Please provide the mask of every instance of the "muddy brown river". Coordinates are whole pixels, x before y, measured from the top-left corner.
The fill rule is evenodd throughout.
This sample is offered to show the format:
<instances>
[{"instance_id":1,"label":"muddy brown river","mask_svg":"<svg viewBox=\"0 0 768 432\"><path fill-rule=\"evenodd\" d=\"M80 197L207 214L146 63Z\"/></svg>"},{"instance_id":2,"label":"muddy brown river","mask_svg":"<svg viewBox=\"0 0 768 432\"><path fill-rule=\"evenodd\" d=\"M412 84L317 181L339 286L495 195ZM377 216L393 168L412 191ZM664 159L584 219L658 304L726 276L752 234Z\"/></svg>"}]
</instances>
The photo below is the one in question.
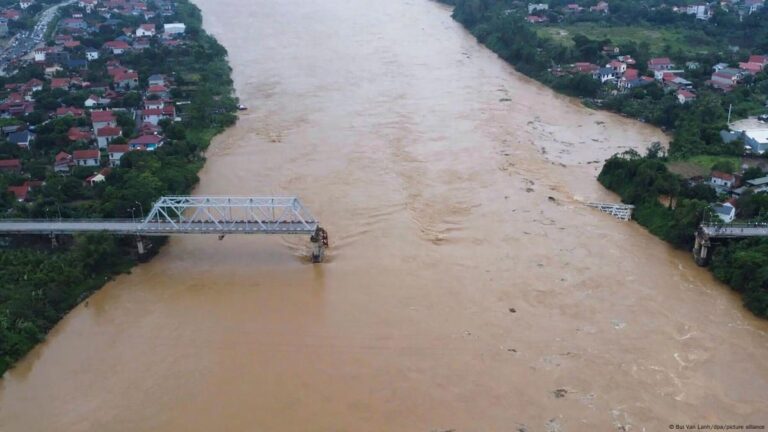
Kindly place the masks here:
<instances>
[{"instance_id":1,"label":"muddy brown river","mask_svg":"<svg viewBox=\"0 0 768 432\"><path fill-rule=\"evenodd\" d=\"M332 243L327 264L307 263L308 239L295 237L174 238L156 259L117 279L69 314L41 344L0 381L0 431L663 431L671 424L768 424L768 326L745 311L736 296L693 263L688 253L673 250L633 223L623 223L581 205L584 200L616 200L594 181L600 161L617 151L667 140L658 130L610 114L588 110L516 73L451 20L448 8L427 0L199 0L207 28L229 49L238 94L250 110L212 145L197 194L297 194L328 229Z\"/></svg>"}]
</instances>

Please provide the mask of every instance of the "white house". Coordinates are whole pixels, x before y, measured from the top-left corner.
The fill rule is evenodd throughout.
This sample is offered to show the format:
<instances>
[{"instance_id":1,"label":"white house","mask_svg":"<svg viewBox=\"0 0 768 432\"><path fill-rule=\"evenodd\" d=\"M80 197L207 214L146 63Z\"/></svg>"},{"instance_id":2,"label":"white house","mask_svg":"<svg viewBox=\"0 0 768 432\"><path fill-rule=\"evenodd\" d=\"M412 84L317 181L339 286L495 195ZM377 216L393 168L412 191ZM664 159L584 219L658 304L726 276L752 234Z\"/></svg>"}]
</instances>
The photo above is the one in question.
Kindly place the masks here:
<instances>
[{"instance_id":1,"label":"white house","mask_svg":"<svg viewBox=\"0 0 768 432\"><path fill-rule=\"evenodd\" d=\"M186 28L185 24L181 23L167 23L169 24L164 24L164 33L167 35L184 34L186 30Z\"/></svg>"},{"instance_id":2,"label":"white house","mask_svg":"<svg viewBox=\"0 0 768 432\"><path fill-rule=\"evenodd\" d=\"M710 179L710 184L717 189L731 189L734 185L736 181L734 175L727 173L719 171L712 171Z\"/></svg>"},{"instance_id":3,"label":"white house","mask_svg":"<svg viewBox=\"0 0 768 432\"><path fill-rule=\"evenodd\" d=\"M34 61L37 62L45 62L46 58L47 50L47 48L38 48L33 51Z\"/></svg>"},{"instance_id":4,"label":"white house","mask_svg":"<svg viewBox=\"0 0 768 432\"><path fill-rule=\"evenodd\" d=\"M721 204L715 204L711 206L714 212L723 222L728 223L732 222L735 219L736 211L735 207L728 202Z\"/></svg>"},{"instance_id":5,"label":"white house","mask_svg":"<svg viewBox=\"0 0 768 432\"><path fill-rule=\"evenodd\" d=\"M100 166L100 154L99 150L93 149L88 150L75 150L73 153L73 160L77 166Z\"/></svg>"},{"instance_id":6,"label":"white house","mask_svg":"<svg viewBox=\"0 0 768 432\"><path fill-rule=\"evenodd\" d=\"M156 32L156 28L155 24L141 24L137 29L135 33L137 37L151 37L155 36Z\"/></svg>"},{"instance_id":7,"label":"white house","mask_svg":"<svg viewBox=\"0 0 768 432\"><path fill-rule=\"evenodd\" d=\"M97 134L97 140L99 148L105 148L115 139L121 136L121 129L117 127L112 127L109 126L98 129Z\"/></svg>"},{"instance_id":8,"label":"white house","mask_svg":"<svg viewBox=\"0 0 768 432\"><path fill-rule=\"evenodd\" d=\"M128 144L114 144L108 146L107 150L109 157L109 162L111 167L116 167L120 166L120 160L124 154L129 152L130 148Z\"/></svg>"},{"instance_id":9,"label":"white house","mask_svg":"<svg viewBox=\"0 0 768 432\"><path fill-rule=\"evenodd\" d=\"M85 50L86 58L88 61L98 60L99 58L99 51L95 49L91 48L89 48Z\"/></svg>"}]
</instances>

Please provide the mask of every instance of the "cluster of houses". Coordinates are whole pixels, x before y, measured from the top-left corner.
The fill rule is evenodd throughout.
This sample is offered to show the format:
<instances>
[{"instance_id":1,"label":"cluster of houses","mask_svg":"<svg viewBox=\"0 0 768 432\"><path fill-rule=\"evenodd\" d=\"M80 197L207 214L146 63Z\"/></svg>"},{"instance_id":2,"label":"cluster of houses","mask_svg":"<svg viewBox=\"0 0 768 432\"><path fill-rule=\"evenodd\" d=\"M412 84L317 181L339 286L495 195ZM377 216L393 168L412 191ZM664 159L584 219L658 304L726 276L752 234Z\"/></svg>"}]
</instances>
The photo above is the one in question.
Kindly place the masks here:
<instances>
[{"instance_id":1,"label":"cluster of houses","mask_svg":"<svg viewBox=\"0 0 768 432\"><path fill-rule=\"evenodd\" d=\"M669 57L652 58L647 63L648 76L641 76L634 59L627 55L620 55L620 49L612 45L603 47L603 53L611 59L608 63L603 66L587 62L576 62L567 69L555 68L552 72L557 75L561 75L569 73L578 73L587 74L604 84L614 84L619 91L626 91L657 82L667 91L675 93L679 103L683 104L696 100L696 90L693 83L682 76L689 70L697 69L701 66L696 62L688 62L680 69ZM731 67L727 64L721 63L714 66L711 78L705 83L715 89L725 92L729 92L735 88L748 76L760 73L768 64L768 55L750 55L746 62L740 62L738 67Z\"/></svg>"},{"instance_id":2,"label":"cluster of houses","mask_svg":"<svg viewBox=\"0 0 768 432\"><path fill-rule=\"evenodd\" d=\"M86 179L87 184L92 185L105 180L111 169L120 166L122 156L133 151L154 151L165 143L160 124L165 118L172 122L178 120L175 105L171 95L175 84L172 77L158 74L145 77L121 64L119 57L128 51L144 49L152 40L172 46L184 43L185 25L180 23L159 24L164 20L148 9L144 2L133 0L79 0L72 16L62 20L54 39L56 44L35 50L32 62L45 71L45 80L34 79L5 85L6 97L0 101L0 118L16 118L13 126L2 127L2 132L8 141L24 149L35 148L35 134L24 120L26 115L34 111L36 92L46 88L90 92L82 106L61 106L49 113L50 120L63 117L81 118L80 124L87 123L87 127L72 127L66 134L71 146L78 149L71 152L61 151L54 158L51 171L66 176L76 167L93 168L93 175ZM126 14L143 17L154 22L141 24L138 28L123 28L123 36L98 48L82 47L80 42L86 39L89 32L98 31L99 26L118 21L117 16ZM101 58L106 61L106 74L111 82L88 83L86 68L70 67L73 60L82 60L85 67L90 62ZM129 91L140 91L143 101L138 109L113 108L114 103L121 100ZM29 191L41 183L28 181L22 185L7 188L21 202L31 197ZM0 159L0 172L23 174L23 166L20 159ZM134 137L124 137L117 120L125 116L136 124ZM161 15L170 15L174 12L171 0L154 0ZM143 78L147 81L146 87L140 86ZM84 55L82 59L77 58L78 53Z\"/></svg>"},{"instance_id":3,"label":"cluster of houses","mask_svg":"<svg viewBox=\"0 0 768 432\"><path fill-rule=\"evenodd\" d=\"M693 15L700 20L709 20L714 14L714 10L718 7L724 10L736 10L741 16L750 15L762 9L765 5L765 0L720 0L722 1L706 2L682 6L673 6L672 9L675 12Z\"/></svg>"},{"instance_id":4,"label":"cluster of houses","mask_svg":"<svg viewBox=\"0 0 768 432\"><path fill-rule=\"evenodd\" d=\"M755 193L764 193L768 192L768 176L757 178L751 180L743 181L740 175L717 171L712 171L709 178L709 185L722 195L727 195L730 197L722 203L712 205L713 212L725 223L733 222L737 214L737 199L748 191Z\"/></svg>"},{"instance_id":5,"label":"cluster of houses","mask_svg":"<svg viewBox=\"0 0 768 432\"><path fill-rule=\"evenodd\" d=\"M713 16L715 8L721 8L725 10L733 10L738 12L742 17L757 12L765 6L765 0L719 0L721 1L704 2L682 6L669 6L663 4L653 9L667 9L677 13L692 15L701 20L709 20ZM603 14L609 14L610 10L608 2L599 0L594 6L584 7L576 3L570 3L557 9L556 12L565 16L587 12ZM546 3L528 3L527 8L528 14L525 19L529 22L535 24L549 22L548 13L550 10L550 5Z\"/></svg>"}]
</instances>

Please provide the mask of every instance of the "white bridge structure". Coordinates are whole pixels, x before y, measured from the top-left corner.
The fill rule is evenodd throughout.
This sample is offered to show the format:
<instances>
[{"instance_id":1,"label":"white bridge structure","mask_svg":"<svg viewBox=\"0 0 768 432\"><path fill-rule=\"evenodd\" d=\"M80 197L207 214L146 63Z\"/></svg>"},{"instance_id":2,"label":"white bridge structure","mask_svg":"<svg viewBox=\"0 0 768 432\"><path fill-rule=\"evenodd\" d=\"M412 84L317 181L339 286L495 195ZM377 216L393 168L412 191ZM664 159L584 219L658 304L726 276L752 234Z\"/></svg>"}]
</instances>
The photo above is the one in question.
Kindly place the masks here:
<instances>
[{"instance_id":1,"label":"white bridge structure","mask_svg":"<svg viewBox=\"0 0 768 432\"><path fill-rule=\"evenodd\" d=\"M141 236L161 236L185 234L214 234L222 238L226 235L238 234L309 235L313 245L312 257L315 262L322 261L328 242L327 233L296 197L225 197L203 196L166 196L158 199L145 219L96 219L84 220L0 219L0 234L37 234L50 235L103 232L119 235L137 235L140 255L144 253Z\"/></svg>"},{"instance_id":2,"label":"white bridge structure","mask_svg":"<svg viewBox=\"0 0 768 432\"><path fill-rule=\"evenodd\" d=\"M598 209L602 212L607 213L615 217L620 220L625 221L631 220L633 209L636 208L632 205L611 203L589 202L586 205L589 207Z\"/></svg>"}]
</instances>

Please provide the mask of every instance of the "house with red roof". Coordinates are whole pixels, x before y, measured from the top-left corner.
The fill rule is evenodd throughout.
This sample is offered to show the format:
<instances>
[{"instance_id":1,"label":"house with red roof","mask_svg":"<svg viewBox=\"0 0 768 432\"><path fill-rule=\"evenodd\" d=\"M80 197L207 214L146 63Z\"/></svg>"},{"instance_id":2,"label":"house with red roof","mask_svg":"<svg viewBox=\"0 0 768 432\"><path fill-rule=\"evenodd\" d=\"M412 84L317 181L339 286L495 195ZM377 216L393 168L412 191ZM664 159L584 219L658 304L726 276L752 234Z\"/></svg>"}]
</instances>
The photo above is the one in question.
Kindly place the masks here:
<instances>
[{"instance_id":1,"label":"house with red roof","mask_svg":"<svg viewBox=\"0 0 768 432\"><path fill-rule=\"evenodd\" d=\"M162 85L150 85L148 88L146 93L147 97L153 96L153 95L158 97L164 99L169 97L169 90L166 86Z\"/></svg>"},{"instance_id":2,"label":"house with red roof","mask_svg":"<svg viewBox=\"0 0 768 432\"><path fill-rule=\"evenodd\" d=\"M97 131L101 128L109 126L110 127L116 127L116 119L113 112L110 110L105 110L103 111L91 111L91 118L93 126L93 130Z\"/></svg>"},{"instance_id":3,"label":"house with red roof","mask_svg":"<svg viewBox=\"0 0 768 432\"><path fill-rule=\"evenodd\" d=\"M70 172L71 168L74 164L73 156L63 151L61 151L55 156L54 167L54 172L61 174L66 174Z\"/></svg>"},{"instance_id":4,"label":"house with red roof","mask_svg":"<svg viewBox=\"0 0 768 432\"><path fill-rule=\"evenodd\" d=\"M163 109L144 109L141 114L142 122L150 123L154 125L158 125L160 120L163 118Z\"/></svg>"},{"instance_id":5,"label":"house with red roof","mask_svg":"<svg viewBox=\"0 0 768 432\"><path fill-rule=\"evenodd\" d=\"M98 183L104 182L109 174L111 173L111 168L107 167L102 169L98 172L90 176L85 179L85 183L91 186L93 186Z\"/></svg>"},{"instance_id":6,"label":"house with red roof","mask_svg":"<svg viewBox=\"0 0 768 432\"><path fill-rule=\"evenodd\" d=\"M151 24L142 24L137 28L135 33L137 37L152 37L156 35L156 28L155 24Z\"/></svg>"},{"instance_id":7,"label":"house with red roof","mask_svg":"<svg viewBox=\"0 0 768 432\"><path fill-rule=\"evenodd\" d=\"M19 186L8 186L7 191L13 194L17 201L22 202L27 201L30 197L30 193L32 189L41 185L41 182L34 182L26 181L23 185Z\"/></svg>"},{"instance_id":8,"label":"house with red roof","mask_svg":"<svg viewBox=\"0 0 768 432\"><path fill-rule=\"evenodd\" d=\"M678 101L680 104L684 104L692 101L696 99L696 94L691 91L683 88L678 90L676 94Z\"/></svg>"},{"instance_id":9,"label":"house with red roof","mask_svg":"<svg viewBox=\"0 0 768 432\"><path fill-rule=\"evenodd\" d=\"M670 70L674 68L674 63L667 57L663 57L659 58L653 58L648 61L647 65L649 70L656 71Z\"/></svg>"},{"instance_id":10,"label":"house with red roof","mask_svg":"<svg viewBox=\"0 0 768 432\"><path fill-rule=\"evenodd\" d=\"M164 141L163 137L156 135L143 135L130 141L129 144L131 150L142 150L151 151L155 150L162 145Z\"/></svg>"},{"instance_id":11,"label":"house with red roof","mask_svg":"<svg viewBox=\"0 0 768 432\"><path fill-rule=\"evenodd\" d=\"M4 11L0 14L0 16L1 16L9 20L15 21L20 19L21 17L21 12L17 10L13 9L8 9Z\"/></svg>"},{"instance_id":12,"label":"house with red roof","mask_svg":"<svg viewBox=\"0 0 768 432\"><path fill-rule=\"evenodd\" d=\"M3 160L0 160L0 172L13 173L20 173L22 168L21 161L18 159L7 159Z\"/></svg>"},{"instance_id":13,"label":"house with red roof","mask_svg":"<svg viewBox=\"0 0 768 432\"><path fill-rule=\"evenodd\" d=\"M99 150L95 149L89 149L87 150L75 150L73 153L73 160L77 166L99 166L101 157Z\"/></svg>"},{"instance_id":14,"label":"house with red roof","mask_svg":"<svg viewBox=\"0 0 768 432\"><path fill-rule=\"evenodd\" d=\"M598 65L586 62L578 62L573 64L572 70L577 73L593 74L599 70L600 68Z\"/></svg>"},{"instance_id":15,"label":"house with red roof","mask_svg":"<svg viewBox=\"0 0 768 432\"><path fill-rule=\"evenodd\" d=\"M113 75L113 81L115 85L116 89L126 90L130 90L135 88L139 86L139 76L136 71L128 70L117 70Z\"/></svg>"},{"instance_id":16,"label":"house with red roof","mask_svg":"<svg viewBox=\"0 0 768 432\"><path fill-rule=\"evenodd\" d=\"M738 186L736 176L732 174L720 171L712 171L710 177L710 184L715 188L719 190L728 190L734 187Z\"/></svg>"},{"instance_id":17,"label":"house with red roof","mask_svg":"<svg viewBox=\"0 0 768 432\"><path fill-rule=\"evenodd\" d=\"M106 126L98 129L96 133L98 146L100 148L105 148L115 139L121 136L122 132L121 128L117 127Z\"/></svg>"},{"instance_id":18,"label":"house with red roof","mask_svg":"<svg viewBox=\"0 0 768 432\"><path fill-rule=\"evenodd\" d=\"M93 139L93 134L89 131L81 129L76 127L73 127L69 129L67 136L70 141L76 142L78 141L87 142Z\"/></svg>"},{"instance_id":19,"label":"house with red roof","mask_svg":"<svg viewBox=\"0 0 768 432\"><path fill-rule=\"evenodd\" d=\"M127 144L112 144L107 147L107 151L109 156L109 163L111 167L116 167L120 166L120 161L123 155L130 151L130 146Z\"/></svg>"},{"instance_id":20,"label":"house with red roof","mask_svg":"<svg viewBox=\"0 0 768 432\"><path fill-rule=\"evenodd\" d=\"M51 89L61 89L68 90L70 86L71 81L70 78L53 78L51 81Z\"/></svg>"},{"instance_id":21,"label":"house with red roof","mask_svg":"<svg viewBox=\"0 0 768 432\"><path fill-rule=\"evenodd\" d=\"M59 107L56 111L56 117L61 117L70 116L78 118L84 116L84 110L79 108L73 107Z\"/></svg>"},{"instance_id":22,"label":"house with red roof","mask_svg":"<svg viewBox=\"0 0 768 432\"><path fill-rule=\"evenodd\" d=\"M104 48L109 51L114 55L121 55L130 49L130 45L123 41L119 40L115 40L113 41L109 41L104 44Z\"/></svg>"}]
</instances>

